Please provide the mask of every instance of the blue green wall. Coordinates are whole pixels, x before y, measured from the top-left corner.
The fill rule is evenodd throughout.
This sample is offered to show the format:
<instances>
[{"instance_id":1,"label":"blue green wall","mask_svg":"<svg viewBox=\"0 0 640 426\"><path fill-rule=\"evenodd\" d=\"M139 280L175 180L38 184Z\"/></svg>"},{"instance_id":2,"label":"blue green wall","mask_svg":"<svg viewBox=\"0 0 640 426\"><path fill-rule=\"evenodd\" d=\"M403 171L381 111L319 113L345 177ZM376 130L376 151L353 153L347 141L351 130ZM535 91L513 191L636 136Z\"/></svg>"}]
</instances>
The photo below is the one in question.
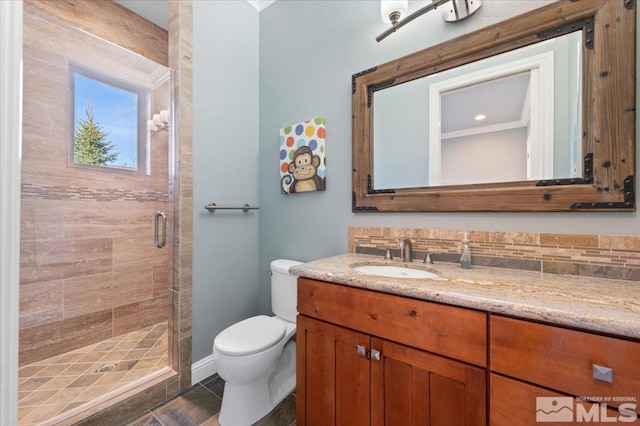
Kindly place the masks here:
<instances>
[{"instance_id":1,"label":"blue green wall","mask_svg":"<svg viewBox=\"0 0 640 426\"><path fill-rule=\"evenodd\" d=\"M374 38L386 28L380 18L379 1L304 1L280 0L260 14L260 154L259 192L261 208L259 223L259 269L263 271L274 257L285 257L307 261L346 252L348 226L403 227L569 233L640 234L639 213L449 213L355 214L351 212L351 75L357 72L544 5L550 1L524 1L518 0L486 1L476 15L467 20L454 24L443 23L437 11L424 15L378 44ZM278 190L278 128L317 116L326 116L327 192L288 195L281 195ZM267 312L269 304L268 279L261 276L261 308ZM417 8L425 2L410 2L410 7Z\"/></svg>"}]
</instances>

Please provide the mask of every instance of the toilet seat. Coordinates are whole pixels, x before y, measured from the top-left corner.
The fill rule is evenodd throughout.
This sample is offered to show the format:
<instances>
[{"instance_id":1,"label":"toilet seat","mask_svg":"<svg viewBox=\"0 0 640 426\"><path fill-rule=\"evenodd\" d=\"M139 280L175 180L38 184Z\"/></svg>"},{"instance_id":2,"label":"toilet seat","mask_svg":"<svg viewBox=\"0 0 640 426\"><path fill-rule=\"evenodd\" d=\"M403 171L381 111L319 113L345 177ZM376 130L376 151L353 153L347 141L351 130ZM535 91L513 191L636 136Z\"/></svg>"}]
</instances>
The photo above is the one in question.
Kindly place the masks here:
<instances>
[{"instance_id":1,"label":"toilet seat","mask_svg":"<svg viewBox=\"0 0 640 426\"><path fill-rule=\"evenodd\" d=\"M262 351L278 343L285 335L286 327L283 322L275 318L263 315L260 315L243 320L227 328L217 335L214 341L214 345L216 350L223 354L231 356L240 356L254 354Z\"/></svg>"}]
</instances>

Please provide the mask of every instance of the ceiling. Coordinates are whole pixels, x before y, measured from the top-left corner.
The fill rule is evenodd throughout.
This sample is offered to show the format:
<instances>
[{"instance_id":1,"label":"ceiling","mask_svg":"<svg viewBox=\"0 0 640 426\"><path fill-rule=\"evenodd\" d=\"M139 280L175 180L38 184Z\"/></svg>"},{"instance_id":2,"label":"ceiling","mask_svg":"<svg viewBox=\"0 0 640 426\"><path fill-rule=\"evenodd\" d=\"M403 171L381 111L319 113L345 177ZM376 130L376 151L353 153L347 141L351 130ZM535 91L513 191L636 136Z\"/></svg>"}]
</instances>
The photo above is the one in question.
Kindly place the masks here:
<instances>
[{"instance_id":1,"label":"ceiling","mask_svg":"<svg viewBox=\"0 0 640 426\"><path fill-rule=\"evenodd\" d=\"M262 11L263 10L269 6L277 1L278 0L247 0L251 5L255 7L258 12Z\"/></svg>"},{"instance_id":2,"label":"ceiling","mask_svg":"<svg viewBox=\"0 0 640 426\"><path fill-rule=\"evenodd\" d=\"M168 19L169 13L168 0L114 0L114 1L166 30L168 30Z\"/></svg>"},{"instance_id":3,"label":"ceiling","mask_svg":"<svg viewBox=\"0 0 640 426\"><path fill-rule=\"evenodd\" d=\"M168 0L113 0L116 2L137 14L166 30L168 30ZM259 12L263 10L275 2L277 0L245 0L250 4ZM241 0L233 0L236 1L243 1Z\"/></svg>"},{"instance_id":4,"label":"ceiling","mask_svg":"<svg viewBox=\"0 0 640 426\"><path fill-rule=\"evenodd\" d=\"M442 117L441 129L442 133L458 132L475 128L480 128L510 123L514 126L518 123L524 127L527 123L522 121L527 115L529 104L527 93L529 87L530 73L526 72L497 79L456 90L443 94L441 99ZM474 118L480 113L487 117L481 121Z\"/></svg>"}]
</instances>

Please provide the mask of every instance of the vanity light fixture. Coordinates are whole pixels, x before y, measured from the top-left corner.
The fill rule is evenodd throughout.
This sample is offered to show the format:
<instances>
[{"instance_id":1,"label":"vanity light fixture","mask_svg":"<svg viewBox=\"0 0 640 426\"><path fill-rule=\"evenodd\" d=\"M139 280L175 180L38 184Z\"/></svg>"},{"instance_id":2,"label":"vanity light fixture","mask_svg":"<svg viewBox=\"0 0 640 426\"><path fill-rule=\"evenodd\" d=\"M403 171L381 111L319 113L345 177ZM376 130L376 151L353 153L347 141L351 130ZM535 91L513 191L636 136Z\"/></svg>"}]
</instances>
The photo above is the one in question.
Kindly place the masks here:
<instances>
[{"instance_id":1,"label":"vanity light fixture","mask_svg":"<svg viewBox=\"0 0 640 426\"><path fill-rule=\"evenodd\" d=\"M477 121L482 121L486 119L486 115L482 114L478 114L473 118Z\"/></svg>"},{"instance_id":2,"label":"vanity light fixture","mask_svg":"<svg viewBox=\"0 0 640 426\"><path fill-rule=\"evenodd\" d=\"M382 21L386 23L390 23L395 26L398 22L401 16L405 15L408 10L408 0L381 0L381 15Z\"/></svg>"},{"instance_id":3,"label":"vanity light fixture","mask_svg":"<svg viewBox=\"0 0 640 426\"><path fill-rule=\"evenodd\" d=\"M415 11L403 19L399 19L408 9L406 0L381 0L381 12L383 21L387 23L391 23L391 27L375 38L379 42L403 26L424 14L443 5L441 15L443 20L447 22L457 22L471 15L477 11L482 4L482 0L433 0L427 5Z\"/></svg>"}]
</instances>

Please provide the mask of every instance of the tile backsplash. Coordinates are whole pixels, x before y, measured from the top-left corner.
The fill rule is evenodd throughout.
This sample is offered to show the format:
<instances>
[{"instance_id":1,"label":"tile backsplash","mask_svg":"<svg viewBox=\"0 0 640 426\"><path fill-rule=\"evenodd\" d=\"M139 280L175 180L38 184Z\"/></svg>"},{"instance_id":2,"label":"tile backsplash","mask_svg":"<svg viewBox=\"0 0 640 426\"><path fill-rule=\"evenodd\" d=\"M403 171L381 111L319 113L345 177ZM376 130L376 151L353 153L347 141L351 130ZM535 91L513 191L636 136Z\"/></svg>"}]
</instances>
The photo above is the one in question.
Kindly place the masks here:
<instances>
[{"instance_id":1,"label":"tile backsplash","mask_svg":"<svg viewBox=\"0 0 640 426\"><path fill-rule=\"evenodd\" d=\"M473 265L519 269L549 273L578 275L594 277L640 281L640 236L618 236L587 234L561 234L539 233L499 232L466 230L469 238ZM394 257L399 256L398 239L404 237L411 238L415 258L422 259L427 252L431 253L434 260L444 262L459 262L462 238L465 230L455 230L395 228L349 227L349 252L384 255L387 249L391 249Z\"/></svg>"}]
</instances>

